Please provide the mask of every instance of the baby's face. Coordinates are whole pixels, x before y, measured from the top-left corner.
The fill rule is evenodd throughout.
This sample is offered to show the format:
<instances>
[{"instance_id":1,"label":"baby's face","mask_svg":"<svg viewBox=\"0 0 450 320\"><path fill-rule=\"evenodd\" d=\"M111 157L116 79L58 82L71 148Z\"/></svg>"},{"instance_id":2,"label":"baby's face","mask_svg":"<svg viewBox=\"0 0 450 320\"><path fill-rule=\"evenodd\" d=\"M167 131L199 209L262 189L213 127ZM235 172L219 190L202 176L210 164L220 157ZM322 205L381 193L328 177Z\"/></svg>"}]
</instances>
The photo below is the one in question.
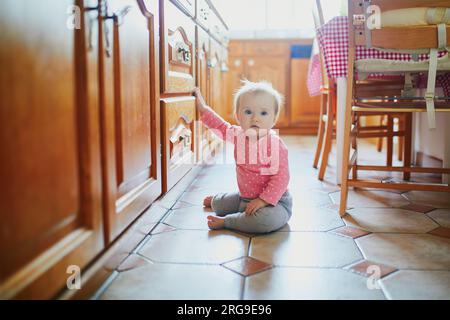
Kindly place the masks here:
<instances>
[{"instance_id":1,"label":"baby's face","mask_svg":"<svg viewBox=\"0 0 450 320\"><path fill-rule=\"evenodd\" d=\"M236 117L241 127L250 133L258 133L258 136L265 136L275 123L276 113L275 115L276 104L275 100L270 94L263 92L257 93L247 93L242 95L239 99L239 105L237 109Z\"/></svg>"}]
</instances>

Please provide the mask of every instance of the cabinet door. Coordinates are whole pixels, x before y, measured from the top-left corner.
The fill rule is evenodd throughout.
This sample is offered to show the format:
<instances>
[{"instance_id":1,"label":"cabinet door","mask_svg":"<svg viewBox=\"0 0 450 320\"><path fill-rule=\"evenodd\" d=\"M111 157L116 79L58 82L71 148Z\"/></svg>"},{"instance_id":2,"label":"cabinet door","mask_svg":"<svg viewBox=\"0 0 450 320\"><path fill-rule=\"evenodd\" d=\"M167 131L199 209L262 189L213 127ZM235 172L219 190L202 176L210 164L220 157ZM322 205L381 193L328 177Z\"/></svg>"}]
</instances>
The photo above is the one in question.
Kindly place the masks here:
<instances>
[{"instance_id":1,"label":"cabinet door","mask_svg":"<svg viewBox=\"0 0 450 320\"><path fill-rule=\"evenodd\" d=\"M206 102L210 104L209 90L210 84L208 66L208 62L210 55L210 44L209 35L201 28L198 26L196 27L197 33L197 87L199 87ZM197 141L195 148L196 148L195 152L197 156L197 161L201 163L210 157L209 144L211 135L208 129L204 125L199 122L197 129L198 131L196 135ZM197 119L200 119L200 113L197 113Z\"/></svg>"},{"instance_id":2,"label":"cabinet door","mask_svg":"<svg viewBox=\"0 0 450 320\"><path fill-rule=\"evenodd\" d=\"M0 78L0 137L2 152L0 171L2 179L0 209L0 299L14 298L49 299L65 288L68 277L79 268L83 269L104 247L101 210L101 182L98 105L98 46L95 41L98 30L98 10L85 11L85 6L96 7L96 1L50 0L43 2L23 0L2 0L0 14ZM67 14L73 10L73 17Z\"/></svg>"},{"instance_id":3,"label":"cabinet door","mask_svg":"<svg viewBox=\"0 0 450 320\"><path fill-rule=\"evenodd\" d=\"M319 117L320 107L320 96L310 97L306 87L307 80L309 61L308 59L291 59L291 85L292 89L291 100L291 124L294 126L299 126L305 128L310 128L308 133L314 133L317 127L317 118Z\"/></svg>"},{"instance_id":4,"label":"cabinet door","mask_svg":"<svg viewBox=\"0 0 450 320\"><path fill-rule=\"evenodd\" d=\"M246 68L246 73L250 81L261 81L263 80L271 82L276 89L285 97L286 101L285 105L281 110L280 116L277 123L276 128L281 127L285 127L289 125L289 117L286 106L289 106L288 88L289 66L289 60L284 56L279 57L252 57L247 59Z\"/></svg>"},{"instance_id":5,"label":"cabinet door","mask_svg":"<svg viewBox=\"0 0 450 320\"><path fill-rule=\"evenodd\" d=\"M211 38L210 41L211 49L211 53L208 65L209 66L210 88L210 103L212 108L220 115L225 118L229 117L223 107L221 97L222 94L221 89L221 60L222 62L221 53L221 49L220 45L216 41Z\"/></svg>"},{"instance_id":6,"label":"cabinet door","mask_svg":"<svg viewBox=\"0 0 450 320\"><path fill-rule=\"evenodd\" d=\"M210 58L210 44L209 35L201 28L198 26L196 27L197 33L197 85L200 89L207 103L210 103L209 90L210 82L209 84L208 62Z\"/></svg>"},{"instance_id":7,"label":"cabinet door","mask_svg":"<svg viewBox=\"0 0 450 320\"><path fill-rule=\"evenodd\" d=\"M108 0L106 16L114 19L104 19L102 34L104 38L102 42L102 82L103 86L101 122L102 126L103 176L105 199L106 236L108 244L119 234L161 194L160 135L159 98L158 39L159 13L157 1L131 0Z\"/></svg>"},{"instance_id":8,"label":"cabinet door","mask_svg":"<svg viewBox=\"0 0 450 320\"><path fill-rule=\"evenodd\" d=\"M229 70L224 75L225 77L224 104L230 117L229 119L225 119L232 123L236 123L233 113L234 94L239 88L242 85L241 80L246 79L245 70L245 59L242 57L230 57L228 66Z\"/></svg>"}]
</instances>

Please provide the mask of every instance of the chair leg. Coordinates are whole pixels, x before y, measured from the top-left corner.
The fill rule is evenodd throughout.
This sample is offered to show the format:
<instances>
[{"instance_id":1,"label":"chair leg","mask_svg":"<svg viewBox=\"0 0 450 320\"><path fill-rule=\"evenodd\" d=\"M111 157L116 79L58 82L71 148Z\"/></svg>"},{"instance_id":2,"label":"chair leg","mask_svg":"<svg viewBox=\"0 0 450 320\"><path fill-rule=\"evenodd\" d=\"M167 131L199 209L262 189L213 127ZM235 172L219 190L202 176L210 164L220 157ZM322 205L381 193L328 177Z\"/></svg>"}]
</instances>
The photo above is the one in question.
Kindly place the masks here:
<instances>
[{"instance_id":1,"label":"chair leg","mask_svg":"<svg viewBox=\"0 0 450 320\"><path fill-rule=\"evenodd\" d=\"M360 127L360 117L357 115L355 115L356 119L355 117L354 125L356 126L356 133L355 135L351 137L351 150L355 150L353 151L357 152L357 139L358 131ZM357 159L355 159L355 163L352 166L352 179L356 180L357 178L358 180L357 165Z\"/></svg>"},{"instance_id":2,"label":"chair leg","mask_svg":"<svg viewBox=\"0 0 450 320\"><path fill-rule=\"evenodd\" d=\"M378 139L377 146L377 150L378 152L382 152L383 144L383 137L379 137ZM385 118L384 116L380 116L380 124L378 125L382 126L383 125L385 121L384 118Z\"/></svg>"},{"instance_id":3,"label":"chair leg","mask_svg":"<svg viewBox=\"0 0 450 320\"><path fill-rule=\"evenodd\" d=\"M403 161L403 152L404 140L405 138L401 136L399 136L398 139L398 147L397 151L398 161ZM398 125L399 131L405 130L405 119L407 118L406 114L405 116L400 116L398 121L399 127Z\"/></svg>"},{"instance_id":4,"label":"chair leg","mask_svg":"<svg viewBox=\"0 0 450 320\"><path fill-rule=\"evenodd\" d=\"M404 140L404 167L410 167L411 165L411 161L412 157L411 153L412 149L412 115L412 113L405 114L404 123L404 129L405 133ZM409 181L412 174L408 172L404 172L403 177L404 181Z\"/></svg>"},{"instance_id":5,"label":"chair leg","mask_svg":"<svg viewBox=\"0 0 450 320\"><path fill-rule=\"evenodd\" d=\"M386 165L388 166L392 166L393 154L393 128L394 124L393 117L390 115L388 115L388 122L387 127L388 125L387 133L388 131L387 144L387 156Z\"/></svg>"},{"instance_id":6,"label":"chair leg","mask_svg":"<svg viewBox=\"0 0 450 320\"><path fill-rule=\"evenodd\" d=\"M315 155L313 165L313 167L317 169L322 149L324 135L325 127L323 119L323 117L325 114L326 95L322 93L321 97L320 114L318 131L317 136L317 143Z\"/></svg>"},{"instance_id":7,"label":"chair leg","mask_svg":"<svg viewBox=\"0 0 450 320\"><path fill-rule=\"evenodd\" d=\"M333 97L333 94L330 93L327 98L327 120L325 128L325 141L322 154L321 163L320 165L318 179L322 181L324 177L328 163L329 156L332 146L333 135L334 127L333 123L334 123Z\"/></svg>"},{"instance_id":8,"label":"chair leg","mask_svg":"<svg viewBox=\"0 0 450 320\"><path fill-rule=\"evenodd\" d=\"M352 113L353 91L353 83L354 69L355 49L351 47L349 48L348 67L347 88L346 103L344 117L344 127L343 133L344 137L342 154L341 173L341 192L340 199L339 212L341 216L345 215L346 211L347 204L348 190L348 167L349 163L350 141L351 125Z\"/></svg>"}]
</instances>

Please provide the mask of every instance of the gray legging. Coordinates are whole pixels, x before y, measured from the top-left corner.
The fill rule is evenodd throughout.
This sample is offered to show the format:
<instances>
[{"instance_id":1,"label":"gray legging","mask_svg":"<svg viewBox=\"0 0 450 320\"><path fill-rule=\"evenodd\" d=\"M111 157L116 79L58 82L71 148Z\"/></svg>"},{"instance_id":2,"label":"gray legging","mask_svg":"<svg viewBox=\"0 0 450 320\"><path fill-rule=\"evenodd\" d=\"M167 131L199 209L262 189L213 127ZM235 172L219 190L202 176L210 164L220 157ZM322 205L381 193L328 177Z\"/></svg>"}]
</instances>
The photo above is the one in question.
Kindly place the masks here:
<instances>
[{"instance_id":1,"label":"gray legging","mask_svg":"<svg viewBox=\"0 0 450 320\"><path fill-rule=\"evenodd\" d=\"M276 206L271 205L261 208L251 215L246 215L244 211L247 205L252 199L249 199L240 197L239 193L221 193L214 196L212 200L211 207L218 216L225 216L225 228L250 233L266 233L280 229L288 222L292 214L292 198L288 190L286 191Z\"/></svg>"}]
</instances>

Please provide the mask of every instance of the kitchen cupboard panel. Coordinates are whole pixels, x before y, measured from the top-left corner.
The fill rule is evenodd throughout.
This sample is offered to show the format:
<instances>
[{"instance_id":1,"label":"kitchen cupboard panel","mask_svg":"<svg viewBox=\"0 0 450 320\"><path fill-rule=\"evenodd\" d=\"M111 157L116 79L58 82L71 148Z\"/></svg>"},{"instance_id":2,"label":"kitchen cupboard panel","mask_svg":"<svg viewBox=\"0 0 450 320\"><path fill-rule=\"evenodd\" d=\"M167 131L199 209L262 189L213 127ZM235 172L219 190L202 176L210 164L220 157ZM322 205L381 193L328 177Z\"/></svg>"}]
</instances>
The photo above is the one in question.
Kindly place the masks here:
<instances>
[{"instance_id":1,"label":"kitchen cupboard panel","mask_svg":"<svg viewBox=\"0 0 450 320\"><path fill-rule=\"evenodd\" d=\"M159 46L156 41L159 22L159 11L158 2L137 0L108 0L108 16L121 16L115 19L105 19L103 24L105 43L110 44L111 48L102 51L103 78L104 92L102 110L102 139L105 193L105 215L107 223L107 243L116 237L161 194L162 188L160 153L159 148L160 142L159 99L158 58Z\"/></svg>"},{"instance_id":2,"label":"kitchen cupboard panel","mask_svg":"<svg viewBox=\"0 0 450 320\"><path fill-rule=\"evenodd\" d=\"M98 10L86 12L85 8L96 5L95 1L48 0L44 2L17 0L6 0L1 3L0 24L2 32L0 39L0 107L2 155L0 174L4 182L1 187L0 216L1 223L0 244L0 298L50 298L66 286L66 281L72 270L79 270L87 265L104 247L101 209L101 175L99 145L98 64L98 47L95 41L90 42L98 33ZM78 14L80 24L68 24L67 9L74 9L74 14Z\"/></svg>"}]
</instances>

